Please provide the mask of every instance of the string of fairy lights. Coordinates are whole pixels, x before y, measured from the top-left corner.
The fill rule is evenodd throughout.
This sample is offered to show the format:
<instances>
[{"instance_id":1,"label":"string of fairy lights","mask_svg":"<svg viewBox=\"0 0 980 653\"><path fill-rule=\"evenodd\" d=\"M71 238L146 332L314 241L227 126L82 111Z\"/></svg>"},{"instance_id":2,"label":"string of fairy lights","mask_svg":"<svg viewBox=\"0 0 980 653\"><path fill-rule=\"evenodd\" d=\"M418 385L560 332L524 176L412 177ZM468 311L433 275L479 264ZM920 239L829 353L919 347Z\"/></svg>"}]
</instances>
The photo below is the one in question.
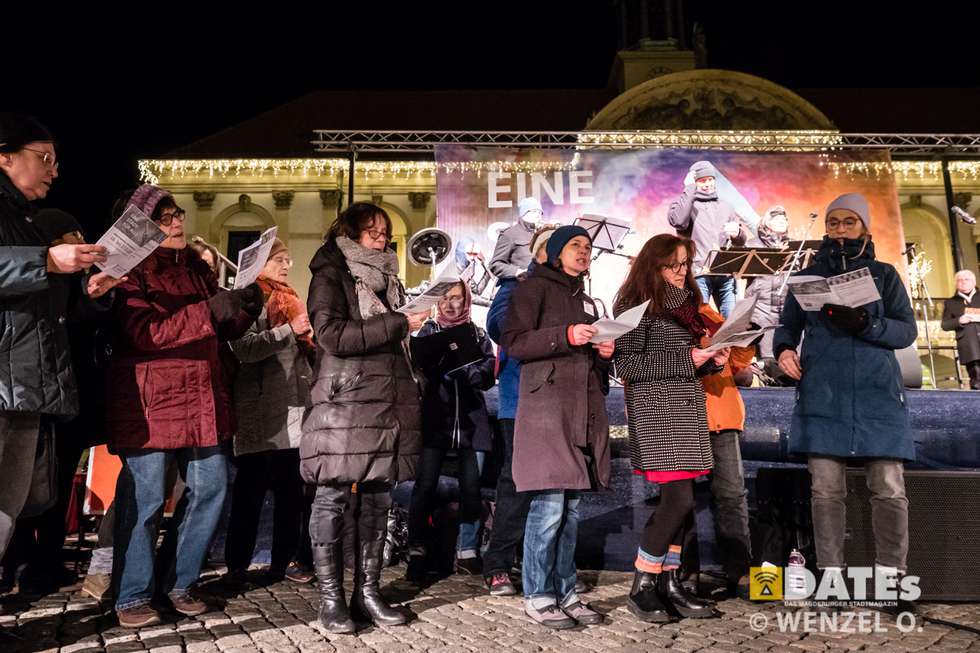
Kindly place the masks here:
<instances>
[{"instance_id":1,"label":"string of fairy lights","mask_svg":"<svg viewBox=\"0 0 980 653\"><path fill-rule=\"evenodd\" d=\"M165 159L142 160L138 162L141 182L158 183L163 178L170 180L189 180L242 177L311 177L336 179L349 171L349 160L342 158L301 158L279 159L241 158L237 159ZM407 180L434 181L437 173L458 174L475 173L478 177L490 172L541 173L580 169L582 153L576 152L568 156L547 160L448 161L444 162L420 161L355 161L355 175L362 180ZM819 166L828 168L835 178L845 177L850 178L860 177L878 179L893 175L898 182L941 181L942 169L940 161L840 161L834 154L819 154ZM980 180L980 161L948 161L951 176L959 180L974 182Z\"/></svg>"},{"instance_id":2,"label":"string of fairy lights","mask_svg":"<svg viewBox=\"0 0 980 653\"><path fill-rule=\"evenodd\" d=\"M251 176L336 178L349 171L349 160L340 158L244 159L202 159L140 160L138 164L141 182L157 184L164 177L171 179L207 179ZM463 174L473 172L479 176L488 172L508 172L527 173L575 170L580 166L579 153L564 160L529 161L525 160L432 162L428 161L355 161L355 175L364 179L404 179L419 178L433 180L440 169L446 173Z\"/></svg>"}]
</instances>

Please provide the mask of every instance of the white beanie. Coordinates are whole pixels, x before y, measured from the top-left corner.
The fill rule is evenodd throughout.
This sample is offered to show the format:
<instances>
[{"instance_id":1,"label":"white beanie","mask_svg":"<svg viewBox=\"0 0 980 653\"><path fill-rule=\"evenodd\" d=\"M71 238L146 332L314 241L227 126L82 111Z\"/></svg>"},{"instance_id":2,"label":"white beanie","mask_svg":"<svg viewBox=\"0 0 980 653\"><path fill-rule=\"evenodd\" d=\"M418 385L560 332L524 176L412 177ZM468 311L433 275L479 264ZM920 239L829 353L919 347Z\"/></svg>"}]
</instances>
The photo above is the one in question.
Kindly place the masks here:
<instances>
[{"instance_id":1,"label":"white beanie","mask_svg":"<svg viewBox=\"0 0 980 653\"><path fill-rule=\"evenodd\" d=\"M538 199L534 197L526 197L521 199L518 205L518 212L520 218L530 211L535 210L543 214L543 209Z\"/></svg>"}]
</instances>

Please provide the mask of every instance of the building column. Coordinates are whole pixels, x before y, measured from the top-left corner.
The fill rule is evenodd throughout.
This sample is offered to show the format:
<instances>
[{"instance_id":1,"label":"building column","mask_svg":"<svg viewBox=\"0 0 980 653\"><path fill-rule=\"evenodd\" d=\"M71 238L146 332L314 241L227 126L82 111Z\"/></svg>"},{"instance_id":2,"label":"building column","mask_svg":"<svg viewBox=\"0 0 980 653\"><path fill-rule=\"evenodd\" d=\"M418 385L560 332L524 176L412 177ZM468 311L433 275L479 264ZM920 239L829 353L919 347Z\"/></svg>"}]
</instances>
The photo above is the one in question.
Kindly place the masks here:
<instances>
[{"instance_id":1,"label":"building column","mask_svg":"<svg viewBox=\"0 0 980 653\"><path fill-rule=\"evenodd\" d=\"M189 232L196 234L205 235L210 233L212 217L212 207L216 197L216 193L209 191L193 191L193 198L196 208L195 220L193 225L185 225L185 229ZM221 246L217 243L211 243L216 247Z\"/></svg>"},{"instance_id":2,"label":"building column","mask_svg":"<svg viewBox=\"0 0 980 653\"><path fill-rule=\"evenodd\" d=\"M277 236L282 242L288 246L290 229L289 218L289 210L295 194L293 191L277 191L272 193L275 206L274 220L278 227Z\"/></svg>"},{"instance_id":3,"label":"building column","mask_svg":"<svg viewBox=\"0 0 980 653\"><path fill-rule=\"evenodd\" d=\"M339 213L340 206L342 206L343 198L343 191L336 189L325 189L318 192L323 206L321 232L325 234L330 225L334 222Z\"/></svg>"}]
</instances>

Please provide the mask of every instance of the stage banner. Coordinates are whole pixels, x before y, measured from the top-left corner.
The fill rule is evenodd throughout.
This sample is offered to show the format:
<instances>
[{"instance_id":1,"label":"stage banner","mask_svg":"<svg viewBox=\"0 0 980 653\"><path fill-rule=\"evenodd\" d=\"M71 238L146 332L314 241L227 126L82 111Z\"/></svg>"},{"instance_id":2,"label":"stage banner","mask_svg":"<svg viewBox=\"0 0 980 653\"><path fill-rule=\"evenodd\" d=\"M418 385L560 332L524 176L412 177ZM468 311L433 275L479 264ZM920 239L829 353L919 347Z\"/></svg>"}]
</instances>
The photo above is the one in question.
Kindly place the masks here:
<instances>
[{"instance_id":1,"label":"stage banner","mask_svg":"<svg viewBox=\"0 0 980 653\"><path fill-rule=\"evenodd\" d=\"M848 192L861 192L870 204L872 234L878 259L894 264L905 276L904 239L898 199L888 153L876 151L845 153L775 153L674 149L605 150L479 148L449 145L437 147L437 225L448 232L456 243L474 241L489 262L498 232L516 221L517 204L522 197L535 196L544 208L544 221L568 224L583 216L603 216L628 223L631 229L619 253L635 254L652 235L675 232L668 222L668 210L692 181L690 171L693 163L705 161L715 168L718 197L728 203L752 232L762 216L774 206L783 206L789 219L791 239L801 239L806 235L811 212L819 215L807 238L821 239L825 207L838 195ZM609 306L627 271L628 258L603 253L592 265L592 295Z\"/></svg>"}]
</instances>

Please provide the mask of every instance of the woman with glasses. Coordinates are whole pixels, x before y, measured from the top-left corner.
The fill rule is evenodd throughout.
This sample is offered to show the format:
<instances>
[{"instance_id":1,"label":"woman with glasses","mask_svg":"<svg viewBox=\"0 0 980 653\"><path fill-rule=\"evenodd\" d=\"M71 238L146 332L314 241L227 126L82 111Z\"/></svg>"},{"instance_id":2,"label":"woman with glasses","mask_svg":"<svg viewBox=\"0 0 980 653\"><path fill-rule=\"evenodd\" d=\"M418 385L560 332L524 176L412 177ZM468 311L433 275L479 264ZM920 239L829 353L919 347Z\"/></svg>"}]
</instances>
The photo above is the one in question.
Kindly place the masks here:
<instances>
[{"instance_id":1,"label":"woman with glasses","mask_svg":"<svg viewBox=\"0 0 980 653\"><path fill-rule=\"evenodd\" d=\"M729 352L712 353L700 347L707 330L699 308L704 303L690 266L695 259L694 243L688 239L663 233L648 240L634 261L614 304L616 314L649 301L649 308L636 329L616 339L615 358L616 369L625 386L631 463L635 473L660 486L660 502L642 532L635 565L635 574L627 606L641 621L666 622L676 617L697 618L717 616L712 603L689 592L678 579L684 537L693 524L695 503L693 489L694 479L710 472L714 463L706 409L706 395L699 377L722 370Z\"/></svg>"},{"instance_id":2,"label":"woman with glasses","mask_svg":"<svg viewBox=\"0 0 980 653\"><path fill-rule=\"evenodd\" d=\"M812 487L812 512L818 569L839 574L844 566L846 467L849 461L863 463L870 492L876 555L876 575L893 576L905 574L908 548L908 503L905 493L903 461L916 459L901 373L894 351L915 343L917 330L908 294L895 268L876 259L870 228L871 217L866 199L858 193L840 195L828 206L825 219L826 234L813 264L798 274L830 277L851 271L868 269L881 298L858 308L827 304L819 311L803 311L792 292L787 296L772 348L784 373L799 382L789 441L790 452L807 455ZM796 352L803 335L802 355Z\"/></svg>"},{"instance_id":3,"label":"woman with glasses","mask_svg":"<svg viewBox=\"0 0 980 653\"><path fill-rule=\"evenodd\" d=\"M266 303L256 322L242 338L230 344L240 363L235 380L234 402L238 421L238 430L234 438L235 463L237 472L234 482L231 511L225 550L229 581L234 585L243 585L252 559L262 507L267 490L273 490L274 507L271 560L268 577L275 582L288 576L292 580L307 582L312 579L312 574L293 562L298 553L304 508L303 483L299 473L299 443L302 431L302 416L309 397L315 350L310 323L305 306L290 285L288 276L292 263L287 246L277 238L257 281Z\"/></svg>"},{"instance_id":4,"label":"woman with glasses","mask_svg":"<svg viewBox=\"0 0 980 653\"><path fill-rule=\"evenodd\" d=\"M472 293L468 283L461 282L452 286L439 300L435 320L428 320L416 336L421 339L445 330L466 325L472 329L482 354L482 358L458 369L448 370L435 355L432 360L416 360L426 378L425 390L422 401L423 452L411 498L408 535L410 551L407 580L420 583L424 576L430 516L435 502L441 472L447 456L452 455L457 462L459 489L459 528L455 569L460 574L481 575L478 538L482 510L480 478L485 453L492 450L493 434L489 425L484 392L495 385L493 347L485 331L476 327L471 320Z\"/></svg>"},{"instance_id":5,"label":"woman with glasses","mask_svg":"<svg viewBox=\"0 0 980 653\"><path fill-rule=\"evenodd\" d=\"M302 477L317 486L310 523L316 577L321 600L318 619L329 632L354 632L353 617L380 625L406 624L408 615L389 606L381 595L379 585L391 490L395 482L413 479L421 447L419 390L408 351L408 335L420 328L429 313L405 314L397 310L407 301L398 274L397 256L388 246L392 224L386 212L371 203L357 202L348 207L330 227L326 241L309 264L313 275L307 303L318 347L310 409L304 421L300 449ZM344 598L341 557L338 546L343 530L343 514L350 504L354 512L359 540L356 552L353 594L349 610Z\"/></svg>"},{"instance_id":6,"label":"woman with glasses","mask_svg":"<svg viewBox=\"0 0 980 653\"><path fill-rule=\"evenodd\" d=\"M151 604L157 593L165 594L176 611L187 616L205 613L207 605L191 593L218 523L226 491L226 442L236 432L228 384L219 355L222 342L241 338L263 308L262 295L257 285L230 291L219 290L214 273L188 245L184 228L184 213L168 190L146 184L120 198L114 209L114 220L132 205L150 217L167 235L161 246L128 274L128 279L118 287L112 324L112 354L109 368L108 439L110 450L121 458L122 468L117 482L113 577L119 581L115 610L122 627L140 627L160 622L160 616ZM155 580L155 549L164 502L167 467L175 463L187 487L187 508L178 527L176 551L167 569L161 569L160 588Z\"/></svg>"}]
</instances>

